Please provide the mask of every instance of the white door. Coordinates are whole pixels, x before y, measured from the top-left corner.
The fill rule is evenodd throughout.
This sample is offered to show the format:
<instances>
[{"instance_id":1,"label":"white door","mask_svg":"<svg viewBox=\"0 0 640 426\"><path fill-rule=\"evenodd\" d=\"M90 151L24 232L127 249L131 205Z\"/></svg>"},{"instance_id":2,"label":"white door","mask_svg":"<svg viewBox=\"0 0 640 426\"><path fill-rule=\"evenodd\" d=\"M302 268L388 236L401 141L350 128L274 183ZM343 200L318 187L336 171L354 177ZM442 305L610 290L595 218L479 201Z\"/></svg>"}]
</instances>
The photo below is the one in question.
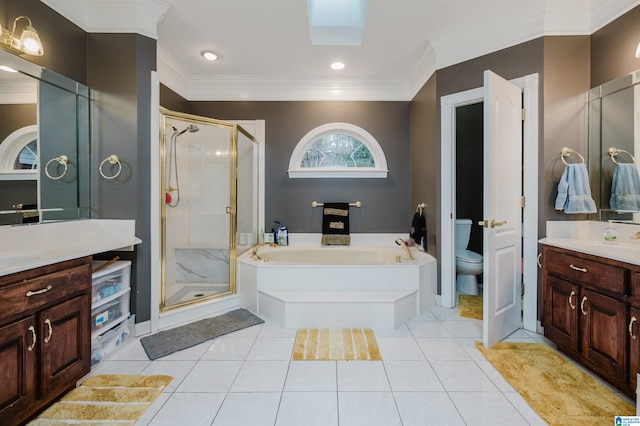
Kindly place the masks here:
<instances>
[{"instance_id":1,"label":"white door","mask_svg":"<svg viewBox=\"0 0 640 426\"><path fill-rule=\"evenodd\" d=\"M483 345L488 348L518 329L521 324L521 257L522 233L521 229L522 159L522 100L521 89L490 71L484 71L484 188L483 206L484 216L483 255L484 259L483 282L483 307L484 311L483 332Z\"/></svg>"}]
</instances>

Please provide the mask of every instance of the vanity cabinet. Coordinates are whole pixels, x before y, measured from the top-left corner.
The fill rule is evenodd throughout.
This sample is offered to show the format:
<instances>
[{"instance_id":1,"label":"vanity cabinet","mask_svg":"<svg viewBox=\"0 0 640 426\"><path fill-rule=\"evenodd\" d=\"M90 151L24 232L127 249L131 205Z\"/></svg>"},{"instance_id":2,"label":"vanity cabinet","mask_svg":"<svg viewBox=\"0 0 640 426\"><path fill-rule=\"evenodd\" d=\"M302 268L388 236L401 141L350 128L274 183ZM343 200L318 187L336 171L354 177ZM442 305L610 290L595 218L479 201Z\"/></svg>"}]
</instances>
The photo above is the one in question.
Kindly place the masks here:
<instances>
[{"instance_id":1,"label":"vanity cabinet","mask_svg":"<svg viewBox=\"0 0 640 426\"><path fill-rule=\"evenodd\" d=\"M630 270L633 266L567 250L545 246L542 255L543 313L542 318L545 336L555 343L560 350L590 369L623 391L629 394L629 354L627 320L629 310L628 285Z\"/></svg>"},{"instance_id":2,"label":"vanity cabinet","mask_svg":"<svg viewBox=\"0 0 640 426\"><path fill-rule=\"evenodd\" d=\"M91 295L91 256L0 277L0 383L0 425L17 425L26 421L74 386L79 379L90 371L90 317Z\"/></svg>"}]
</instances>

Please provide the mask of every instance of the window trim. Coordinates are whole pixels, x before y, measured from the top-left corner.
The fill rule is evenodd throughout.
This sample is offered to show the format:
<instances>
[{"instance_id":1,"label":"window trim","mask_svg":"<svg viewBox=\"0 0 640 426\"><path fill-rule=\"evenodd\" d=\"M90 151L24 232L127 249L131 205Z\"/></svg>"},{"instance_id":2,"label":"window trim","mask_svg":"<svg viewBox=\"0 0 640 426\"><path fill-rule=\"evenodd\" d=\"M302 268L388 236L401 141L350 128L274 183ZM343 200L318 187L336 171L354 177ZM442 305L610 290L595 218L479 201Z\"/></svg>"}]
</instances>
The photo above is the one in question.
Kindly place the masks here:
<instances>
[{"instance_id":1,"label":"window trim","mask_svg":"<svg viewBox=\"0 0 640 426\"><path fill-rule=\"evenodd\" d=\"M290 158L288 172L289 178L386 178L388 173L387 162L383 150L375 138L367 131L357 126L347 123L336 122L334 123L329 123L316 127L306 134L297 144ZM300 167L304 155L310 146L323 136L331 133L341 133L354 137L363 143L372 154L374 161L375 167L338 167L304 168Z\"/></svg>"},{"instance_id":2,"label":"window trim","mask_svg":"<svg viewBox=\"0 0 640 426\"><path fill-rule=\"evenodd\" d=\"M17 170L13 168L17 157L27 144L38 139L38 125L28 125L15 131L6 137L0 144L0 180L36 180L38 176L38 169L27 169Z\"/></svg>"}]
</instances>

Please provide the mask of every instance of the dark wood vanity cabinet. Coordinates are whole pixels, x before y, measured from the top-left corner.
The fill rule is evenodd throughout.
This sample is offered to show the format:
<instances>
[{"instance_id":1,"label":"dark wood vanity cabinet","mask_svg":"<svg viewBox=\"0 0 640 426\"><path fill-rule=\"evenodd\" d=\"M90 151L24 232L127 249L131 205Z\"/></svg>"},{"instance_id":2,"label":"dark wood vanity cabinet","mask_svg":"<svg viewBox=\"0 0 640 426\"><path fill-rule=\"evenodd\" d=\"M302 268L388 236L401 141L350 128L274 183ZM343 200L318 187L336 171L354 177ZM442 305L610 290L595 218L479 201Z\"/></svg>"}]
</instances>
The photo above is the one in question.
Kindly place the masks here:
<instances>
[{"instance_id":1,"label":"dark wood vanity cabinet","mask_svg":"<svg viewBox=\"0 0 640 426\"><path fill-rule=\"evenodd\" d=\"M629 336L628 329L630 302L628 294L628 283L630 274L635 266L553 247L544 246L542 260L543 310L542 320L545 336L555 343L559 349L629 395L635 395L635 387L631 390L629 378L633 364L630 360Z\"/></svg>"},{"instance_id":2,"label":"dark wood vanity cabinet","mask_svg":"<svg viewBox=\"0 0 640 426\"><path fill-rule=\"evenodd\" d=\"M90 371L90 361L91 257L86 257L0 277L0 384L0 425L18 425L29 419L74 386L79 379Z\"/></svg>"}]
</instances>

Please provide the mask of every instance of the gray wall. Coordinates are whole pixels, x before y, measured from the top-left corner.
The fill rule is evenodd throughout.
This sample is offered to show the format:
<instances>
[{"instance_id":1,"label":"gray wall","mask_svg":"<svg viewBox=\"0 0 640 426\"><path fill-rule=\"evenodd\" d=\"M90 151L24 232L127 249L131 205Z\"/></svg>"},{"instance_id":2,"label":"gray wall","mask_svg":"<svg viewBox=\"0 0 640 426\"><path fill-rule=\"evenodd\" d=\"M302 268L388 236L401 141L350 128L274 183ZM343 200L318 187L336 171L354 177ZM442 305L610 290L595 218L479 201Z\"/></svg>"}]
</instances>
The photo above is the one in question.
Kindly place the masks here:
<instances>
[{"instance_id":1,"label":"gray wall","mask_svg":"<svg viewBox=\"0 0 640 426\"><path fill-rule=\"evenodd\" d=\"M151 104L151 71L156 69L156 41L137 34L99 34L93 33L88 35L88 84L95 100L93 113L95 117L92 135L92 166L94 178L92 196L93 217L104 219L136 219L136 234L143 242L136 246L135 253L126 252L118 253L122 259L129 258L135 260L132 275L133 290L131 304L137 323L150 319L151 281L151 230L150 225L151 203L156 202L159 191L152 190L150 181L151 177L151 143L157 142L157 137L151 138ZM112 154L117 154L122 164L122 171L117 179L106 180L96 176L100 161Z\"/></svg>"},{"instance_id":2,"label":"gray wall","mask_svg":"<svg viewBox=\"0 0 640 426\"><path fill-rule=\"evenodd\" d=\"M274 220L278 220L292 232L321 232L322 211L311 207L311 201L363 202L361 208L351 208L350 229L353 233L397 232L409 232L412 209L410 205L410 185L409 102L190 102L189 113L225 120L238 119L264 119L266 127L265 214L265 224L269 230ZM389 173L387 179L290 179L287 174L290 157L297 143L310 131L316 127L331 122L346 122L363 128L374 136L385 152Z\"/></svg>"},{"instance_id":3,"label":"gray wall","mask_svg":"<svg viewBox=\"0 0 640 426\"><path fill-rule=\"evenodd\" d=\"M593 34L590 39L591 45L590 71L591 69L590 87L595 87L609 81L627 74L640 68L640 60L634 55L640 39L640 5L620 17Z\"/></svg>"},{"instance_id":4,"label":"gray wall","mask_svg":"<svg viewBox=\"0 0 640 426\"><path fill-rule=\"evenodd\" d=\"M411 205L427 204L423 212L426 216L427 232L427 252L436 256L439 243L438 225L440 220L440 158L439 125L437 89L437 72L424 85L411 102L410 115L411 142L410 146L411 178Z\"/></svg>"}]
</instances>

